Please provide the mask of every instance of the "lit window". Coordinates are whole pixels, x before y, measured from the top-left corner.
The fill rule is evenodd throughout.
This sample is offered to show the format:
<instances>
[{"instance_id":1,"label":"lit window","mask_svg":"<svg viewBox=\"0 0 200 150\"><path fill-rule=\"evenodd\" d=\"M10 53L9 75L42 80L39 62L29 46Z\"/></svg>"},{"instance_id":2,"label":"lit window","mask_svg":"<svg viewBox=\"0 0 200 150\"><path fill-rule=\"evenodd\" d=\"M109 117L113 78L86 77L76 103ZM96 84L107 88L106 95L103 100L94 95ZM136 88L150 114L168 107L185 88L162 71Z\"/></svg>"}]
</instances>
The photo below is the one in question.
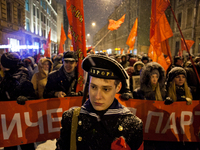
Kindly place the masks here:
<instances>
[{"instance_id":1,"label":"lit window","mask_svg":"<svg viewBox=\"0 0 200 150\"><path fill-rule=\"evenodd\" d=\"M25 3L26 7L26 10L29 11L30 10L29 5L29 0L26 0L26 5Z\"/></svg>"},{"instance_id":2,"label":"lit window","mask_svg":"<svg viewBox=\"0 0 200 150\"><path fill-rule=\"evenodd\" d=\"M30 19L26 18L26 30L29 31L30 31L30 25L29 20Z\"/></svg>"}]
</instances>

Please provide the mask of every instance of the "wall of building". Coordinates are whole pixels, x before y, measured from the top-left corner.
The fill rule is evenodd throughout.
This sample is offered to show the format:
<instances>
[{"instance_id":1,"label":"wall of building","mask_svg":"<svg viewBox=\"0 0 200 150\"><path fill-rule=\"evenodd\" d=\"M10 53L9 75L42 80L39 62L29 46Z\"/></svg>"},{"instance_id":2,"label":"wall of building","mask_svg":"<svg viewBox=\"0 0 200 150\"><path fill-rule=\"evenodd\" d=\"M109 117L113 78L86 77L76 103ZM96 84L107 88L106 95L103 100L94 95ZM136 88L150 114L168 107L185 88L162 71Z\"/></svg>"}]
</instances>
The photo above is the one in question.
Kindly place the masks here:
<instances>
[{"instance_id":1,"label":"wall of building","mask_svg":"<svg viewBox=\"0 0 200 150\"><path fill-rule=\"evenodd\" d=\"M0 45L8 45L8 38L12 38L18 40L19 40L20 44L24 44L25 41L23 36L20 35L22 35L22 31L24 27L25 23L24 21L25 19L25 8L24 10L25 2L22 0L0 0ZM0 54L2 54L5 50L6 49L0 49Z\"/></svg>"},{"instance_id":2,"label":"wall of building","mask_svg":"<svg viewBox=\"0 0 200 150\"><path fill-rule=\"evenodd\" d=\"M200 53L200 45L199 47L200 39L200 5L199 0L172 0L170 1L176 17L177 19L178 20L182 19L180 20L182 21L178 21L183 35L186 40L193 40L196 42L195 43L190 50L191 53L195 55L198 53ZM172 10L167 10L166 15L169 16L169 22L174 34L172 38L170 38L170 44L172 55L177 55L179 49L181 49L181 35L176 22L171 11Z\"/></svg>"},{"instance_id":3,"label":"wall of building","mask_svg":"<svg viewBox=\"0 0 200 150\"><path fill-rule=\"evenodd\" d=\"M118 29L114 31L110 31L108 35L105 38L95 49L97 51L101 51L107 49L111 49L113 54L114 53L118 53L120 52L115 49L119 48L123 48L125 53L126 53L129 48L129 47L126 43L127 39L136 19L138 16L138 26L141 25L138 29L138 36L137 36L134 49L137 49L138 52L146 52L148 51L149 43L149 37L150 19L151 9L150 11L151 5L151 1L139 0L124 0L120 5L116 7L114 12L108 17L108 21L110 19L117 20L121 18L124 14L126 14L124 23ZM100 40L108 31L107 27L108 23L102 28L102 29L98 31L96 35L94 37L94 44L92 45L96 45Z\"/></svg>"}]
</instances>

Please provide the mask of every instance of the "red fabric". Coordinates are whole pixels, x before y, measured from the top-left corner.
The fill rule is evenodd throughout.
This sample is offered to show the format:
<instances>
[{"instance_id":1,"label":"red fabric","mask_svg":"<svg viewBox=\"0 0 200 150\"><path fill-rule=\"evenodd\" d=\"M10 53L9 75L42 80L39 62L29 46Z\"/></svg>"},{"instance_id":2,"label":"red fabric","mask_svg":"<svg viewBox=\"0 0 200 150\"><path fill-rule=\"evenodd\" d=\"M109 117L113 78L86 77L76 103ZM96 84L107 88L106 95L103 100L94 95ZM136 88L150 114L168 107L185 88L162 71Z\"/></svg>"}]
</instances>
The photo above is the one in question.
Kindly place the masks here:
<instances>
[{"instance_id":1,"label":"red fabric","mask_svg":"<svg viewBox=\"0 0 200 150\"><path fill-rule=\"evenodd\" d=\"M61 24L61 29L60 42L59 49L59 53L63 53L64 51L63 46L67 38L63 27L63 24Z\"/></svg>"},{"instance_id":2,"label":"red fabric","mask_svg":"<svg viewBox=\"0 0 200 150\"><path fill-rule=\"evenodd\" d=\"M44 43L44 48L45 54L44 52L44 57L47 57L51 58L51 29L50 29L47 40L46 45Z\"/></svg>"},{"instance_id":3,"label":"red fabric","mask_svg":"<svg viewBox=\"0 0 200 150\"><path fill-rule=\"evenodd\" d=\"M129 47L129 51L130 50L134 49L135 39L137 35L138 22L138 18L137 17L131 31L127 40L126 43Z\"/></svg>"},{"instance_id":4,"label":"red fabric","mask_svg":"<svg viewBox=\"0 0 200 150\"><path fill-rule=\"evenodd\" d=\"M150 35L150 45L148 55L154 62L157 62L161 64L165 69L169 67L166 66L170 65L164 57L163 54L167 55L171 61L171 53L168 41L168 37L169 38L173 36L173 33L169 24L167 20L166 16L164 12L169 5L169 1L163 0L152 0L151 11L151 16Z\"/></svg>"},{"instance_id":5,"label":"red fabric","mask_svg":"<svg viewBox=\"0 0 200 150\"><path fill-rule=\"evenodd\" d=\"M83 77L84 73L82 68L81 67L82 60L86 57L86 43L85 32L84 13L83 4L83 0L66 0L66 4L67 8L66 9L70 26L72 35L72 39L73 49L77 53L79 58L78 61L78 68L77 66L78 72L78 82L76 90L76 92L84 90L83 89Z\"/></svg>"},{"instance_id":6,"label":"red fabric","mask_svg":"<svg viewBox=\"0 0 200 150\"><path fill-rule=\"evenodd\" d=\"M127 143L126 143L124 138L122 136L118 138L111 144L111 150L131 150L131 149Z\"/></svg>"},{"instance_id":7,"label":"red fabric","mask_svg":"<svg viewBox=\"0 0 200 150\"><path fill-rule=\"evenodd\" d=\"M192 40L185 40L188 50L190 50L190 49L195 42ZM182 51L185 50L187 51L186 47L182 38L181 39L181 49Z\"/></svg>"},{"instance_id":8,"label":"red fabric","mask_svg":"<svg viewBox=\"0 0 200 150\"><path fill-rule=\"evenodd\" d=\"M120 19L116 21L111 19L109 19L109 20L108 30L112 30L110 31L117 30L119 28L124 21L125 19L125 13Z\"/></svg>"},{"instance_id":9,"label":"red fabric","mask_svg":"<svg viewBox=\"0 0 200 150\"><path fill-rule=\"evenodd\" d=\"M120 55L121 54L123 54L124 49L121 49Z\"/></svg>"}]
</instances>

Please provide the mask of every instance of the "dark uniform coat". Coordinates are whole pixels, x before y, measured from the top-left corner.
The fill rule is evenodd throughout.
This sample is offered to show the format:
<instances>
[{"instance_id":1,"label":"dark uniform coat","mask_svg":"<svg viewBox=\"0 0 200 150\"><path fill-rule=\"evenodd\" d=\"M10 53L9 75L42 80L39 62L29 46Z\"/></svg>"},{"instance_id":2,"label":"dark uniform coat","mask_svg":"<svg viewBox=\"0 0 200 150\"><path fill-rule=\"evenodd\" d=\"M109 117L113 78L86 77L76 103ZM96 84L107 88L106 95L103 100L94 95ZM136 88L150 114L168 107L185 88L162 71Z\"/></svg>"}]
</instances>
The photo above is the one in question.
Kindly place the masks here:
<instances>
[{"instance_id":1,"label":"dark uniform coat","mask_svg":"<svg viewBox=\"0 0 200 150\"><path fill-rule=\"evenodd\" d=\"M75 76L76 77L72 78L69 82L64 72L64 66L62 66L59 70L52 72L49 74L48 79L46 86L44 90L43 97L46 98L54 98L55 96L55 92L62 91L66 93L68 96L69 94L67 93L75 92L76 90L76 88L78 76L76 71Z\"/></svg>"},{"instance_id":2,"label":"dark uniform coat","mask_svg":"<svg viewBox=\"0 0 200 150\"><path fill-rule=\"evenodd\" d=\"M78 117L78 124L76 136L76 140L77 150L111 150L111 143L121 136L125 137L125 141L129 146L133 150L137 150L142 143L143 139L143 128L142 130L143 125L142 121L137 117L131 113L129 109L123 106L115 99L111 106L105 111L100 113L94 110L89 99L81 108L80 113ZM70 148L71 123L72 122L73 108L63 113L61 124L62 124L62 128L60 133L60 137L57 142L57 146L56 150L69 150Z\"/></svg>"}]
</instances>

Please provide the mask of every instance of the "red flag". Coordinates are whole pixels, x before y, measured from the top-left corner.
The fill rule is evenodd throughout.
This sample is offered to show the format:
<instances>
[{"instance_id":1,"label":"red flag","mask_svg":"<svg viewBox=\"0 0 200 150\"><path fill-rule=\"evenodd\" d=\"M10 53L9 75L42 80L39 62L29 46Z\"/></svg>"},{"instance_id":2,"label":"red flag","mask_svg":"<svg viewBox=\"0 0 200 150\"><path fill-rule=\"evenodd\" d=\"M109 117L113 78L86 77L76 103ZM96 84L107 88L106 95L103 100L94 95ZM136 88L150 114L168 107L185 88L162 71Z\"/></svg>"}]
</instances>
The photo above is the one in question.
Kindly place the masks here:
<instances>
[{"instance_id":1,"label":"red flag","mask_svg":"<svg viewBox=\"0 0 200 150\"><path fill-rule=\"evenodd\" d=\"M120 19L116 21L111 19L109 19L109 21L108 30L112 30L111 31L118 29L124 21L125 19L125 13Z\"/></svg>"},{"instance_id":2,"label":"red flag","mask_svg":"<svg viewBox=\"0 0 200 150\"><path fill-rule=\"evenodd\" d=\"M138 18L137 17L131 31L127 40L126 43L129 47L129 51L130 50L134 49L135 39L137 35L138 22Z\"/></svg>"},{"instance_id":3,"label":"red flag","mask_svg":"<svg viewBox=\"0 0 200 150\"><path fill-rule=\"evenodd\" d=\"M151 11L151 16L150 35L150 46L149 50L148 55L153 61L158 62L163 65L164 68L168 68L166 67L166 63L168 65L166 58L163 56L163 52L166 55L168 55L171 61L171 53L168 41L168 37L169 38L173 36L173 33L169 24L167 20L166 16L164 12L169 5L169 1L165 0L152 0Z\"/></svg>"},{"instance_id":4,"label":"red flag","mask_svg":"<svg viewBox=\"0 0 200 150\"><path fill-rule=\"evenodd\" d=\"M121 49L120 55L121 54L123 54L124 49Z\"/></svg>"},{"instance_id":5,"label":"red flag","mask_svg":"<svg viewBox=\"0 0 200 150\"><path fill-rule=\"evenodd\" d=\"M39 48L39 53L37 54L36 63L38 63L41 56L40 55L40 50Z\"/></svg>"},{"instance_id":6,"label":"red flag","mask_svg":"<svg viewBox=\"0 0 200 150\"><path fill-rule=\"evenodd\" d=\"M72 40L72 36L70 27L69 26L68 33L68 37L71 41Z\"/></svg>"},{"instance_id":7,"label":"red flag","mask_svg":"<svg viewBox=\"0 0 200 150\"><path fill-rule=\"evenodd\" d=\"M60 42L59 49L59 53L63 53L64 51L63 46L67 38L66 37L65 30L64 32L63 24L61 24L61 29Z\"/></svg>"},{"instance_id":8,"label":"red flag","mask_svg":"<svg viewBox=\"0 0 200 150\"><path fill-rule=\"evenodd\" d=\"M83 91L83 82L84 76L83 78L84 73L82 68L81 67L82 60L86 57L86 43L85 32L84 13L83 4L83 0L66 0L67 12L69 22L72 34L72 40L74 52L75 50L78 55L79 59L78 60L78 82L76 90L76 92L81 91Z\"/></svg>"},{"instance_id":9,"label":"red flag","mask_svg":"<svg viewBox=\"0 0 200 150\"><path fill-rule=\"evenodd\" d=\"M185 40L186 44L188 48L189 51L190 49L195 42L192 40ZM181 48L182 52L183 50L187 50L183 40L181 37Z\"/></svg>"},{"instance_id":10,"label":"red flag","mask_svg":"<svg viewBox=\"0 0 200 150\"><path fill-rule=\"evenodd\" d=\"M46 45L44 43L44 51L45 49L44 57L52 58L51 57L51 29L50 29L47 40Z\"/></svg>"}]
</instances>

